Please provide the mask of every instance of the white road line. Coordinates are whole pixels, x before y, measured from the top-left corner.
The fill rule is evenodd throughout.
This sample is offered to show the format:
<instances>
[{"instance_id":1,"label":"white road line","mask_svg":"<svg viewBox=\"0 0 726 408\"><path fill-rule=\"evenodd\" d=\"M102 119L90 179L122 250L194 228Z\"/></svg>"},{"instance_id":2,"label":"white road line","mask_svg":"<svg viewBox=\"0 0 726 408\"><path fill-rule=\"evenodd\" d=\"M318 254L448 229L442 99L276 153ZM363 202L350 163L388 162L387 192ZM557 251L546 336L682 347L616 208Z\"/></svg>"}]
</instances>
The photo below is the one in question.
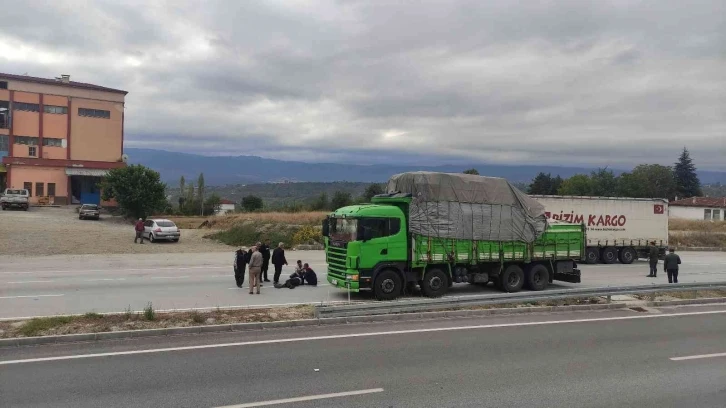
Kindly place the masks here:
<instances>
[{"instance_id":1,"label":"white road line","mask_svg":"<svg viewBox=\"0 0 726 408\"><path fill-rule=\"evenodd\" d=\"M718 353L714 354L710 354L698 355L690 356L676 357L670 358L670 360L675 361L683 361L687 360L704 359L711 358L726 357L726 353Z\"/></svg>"},{"instance_id":2,"label":"white road line","mask_svg":"<svg viewBox=\"0 0 726 408\"><path fill-rule=\"evenodd\" d=\"M38 283L43 283L54 282L51 280L39 280L37 281L18 281L4 282L7 284L19 284Z\"/></svg>"},{"instance_id":3,"label":"white road line","mask_svg":"<svg viewBox=\"0 0 726 408\"><path fill-rule=\"evenodd\" d=\"M150 279L177 279L188 278L191 276L170 276L166 277L147 277Z\"/></svg>"},{"instance_id":4,"label":"white road line","mask_svg":"<svg viewBox=\"0 0 726 408\"><path fill-rule=\"evenodd\" d=\"M373 389L354 391L326 394L308 396L283 399L257 402L225 406L216 408L249 408L274 405L286 404L300 402L319 400L325 399L336 398L351 396L355 396L383 392L384 388L377 388Z\"/></svg>"},{"instance_id":5,"label":"white road line","mask_svg":"<svg viewBox=\"0 0 726 408\"><path fill-rule=\"evenodd\" d=\"M78 270L69 269L63 270L49 270L27 271L8 271L0 272L0 274L22 274L45 273L63 273L67 272L78 273L103 272L111 271L118 272L148 271L160 271L167 270L171 271L180 270L215 269L231 269L231 266L201 266L197 267L178 267L148 268L118 269L114 268L102 269Z\"/></svg>"},{"instance_id":6,"label":"white road line","mask_svg":"<svg viewBox=\"0 0 726 408\"><path fill-rule=\"evenodd\" d=\"M722 314L726 314L726 310L720 311L706 311L700 312L627 316L600 318L528 322L481 325L432 328L377 332L370 332L296 338L275 339L230 343L151 349L89 354L72 355L29 359L0 361L0 366L7 365L41 362L82 359L104 357L119 356L181 351L199 350L245 346L305 342L320 340L324 340L354 338L423 333L429 333L455 331L485 329L554 325L561 324L584 323L661 318L687 316Z\"/></svg>"},{"instance_id":7,"label":"white road line","mask_svg":"<svg viewBox=\"0 0 726 408\"><path fill-rule=\"evenodd\" d=\"M13 296L8 296L0 297L0 299L9 299L24 298L28 298L49 297L60 297L65 295L63 294L45 294L43 295L33 295Z\"/></svg>"},{"instance_id":8,"label":"white road line","mask_svg":"<svg viewBox=\"0 0 726 408\"><path fill-rule=\"evenodd\" d=\"M93 279L81 280L82 282L86 282L105 281L124 281L127 279L123 278L107 278L105 279Z\"/></svg>"}]
</instances>

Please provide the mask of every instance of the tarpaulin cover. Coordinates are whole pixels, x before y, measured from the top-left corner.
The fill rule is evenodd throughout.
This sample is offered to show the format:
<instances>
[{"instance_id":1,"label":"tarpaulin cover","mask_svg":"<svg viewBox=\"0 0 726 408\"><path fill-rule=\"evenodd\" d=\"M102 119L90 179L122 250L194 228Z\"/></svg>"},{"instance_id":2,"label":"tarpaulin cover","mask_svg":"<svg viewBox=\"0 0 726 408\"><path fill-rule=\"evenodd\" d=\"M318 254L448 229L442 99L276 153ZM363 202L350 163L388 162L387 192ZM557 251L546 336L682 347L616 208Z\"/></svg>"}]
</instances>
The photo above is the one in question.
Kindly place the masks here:
<instances>
[{"instance_id":1,"label":"tarpaulin cover","mask_svg":"<svg viewBox=\"0 0 726 408\"><path fill-rule=\"evenodd\" d=\"M387 193L407 193L413 196L410 211L410 228L412 233L441 238L481 240L534 242L547 228L547 222L542 205L514 187L506 179L464 174L425 172L411 172L394 175L388 182Z\"/></svg>"}]
</instances>

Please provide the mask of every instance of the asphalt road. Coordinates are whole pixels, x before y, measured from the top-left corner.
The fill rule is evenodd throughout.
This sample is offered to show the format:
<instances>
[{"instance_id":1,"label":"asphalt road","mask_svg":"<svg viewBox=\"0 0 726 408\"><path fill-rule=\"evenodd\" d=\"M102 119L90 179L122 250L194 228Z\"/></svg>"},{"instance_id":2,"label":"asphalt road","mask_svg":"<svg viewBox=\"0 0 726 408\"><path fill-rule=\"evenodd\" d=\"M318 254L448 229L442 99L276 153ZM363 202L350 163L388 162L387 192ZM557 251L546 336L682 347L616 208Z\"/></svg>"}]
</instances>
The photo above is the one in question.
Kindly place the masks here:
<instances>
[{"instance_id":1,"label":"asphalt road","mask_svg":"<svg viewBox=\"0 0 726 408\"><path fill-rule=\"evenodd\" d=\"M641 313L629 310L492 317L480 319L451 319L291 329L20 348L0 349L0 406L15 407L246 407L273 406L307 408L324 407L577 407L627 407L652 408L676 407L723 408L726 397L726 307L676 307Z\"/></svg>"},{"instance_id":2,"label":"asphalt road","mask_svg":"<svg viewBox=\"0 0 726 408\"><path fill-rule=\"evenodd\" d=\"M264 285L261 296L247 294L247 290L235 287L232 269L233 253L208 253L56 256L27 258L23 257L0 257L0 318L6 318L94 312L119 312L127 309L142 310L149 301L158 309L200 308L316 302L347 301L347 292L329 286L326 281L324 255L321 251L288 251L287 256L291 263L298 259L309 262L321 281L319 287L299 287L293 290L273 288L271 284ZM667 276L660 271L658 279L645 278L649 267L644 261L631 265L582 265L583 283L576 285L557 282L553 287L596 287L612 285L640 285L657 282L667 283ZM679 279L683 282L726 281L726 253L685 252L680 254L684 262ZM482 293L496 293L495 289L457 283L450 291L451 295ZM353 294L352 300L371 300L370 296ZM292 267L283 269L283 276L290 275Z\"/></svg>"}]
</instances>

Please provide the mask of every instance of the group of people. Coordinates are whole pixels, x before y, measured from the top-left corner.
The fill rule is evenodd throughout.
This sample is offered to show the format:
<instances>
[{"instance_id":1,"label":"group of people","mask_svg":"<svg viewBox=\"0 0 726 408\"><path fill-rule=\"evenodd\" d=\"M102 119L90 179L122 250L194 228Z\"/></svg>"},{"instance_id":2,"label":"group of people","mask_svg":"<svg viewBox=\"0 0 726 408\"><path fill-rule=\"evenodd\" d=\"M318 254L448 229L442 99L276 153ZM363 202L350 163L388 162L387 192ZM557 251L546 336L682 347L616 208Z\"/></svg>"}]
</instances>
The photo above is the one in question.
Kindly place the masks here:
<instances>
[{"instance_id":1,"label":"group of people","mask_svg":"<svg viewBox=\"0 0 726 408\"><path fill-rule=\"evenodd\" d=\"M679 266L681 263L681 259L675 252L674 248L669 248L669 254L665 256L663 269L667 274L669 284L670 283L678 283ZM652 241L649 250L649 257L650 273L646 277L657 277L657 269L659 258L659 251L655 241Z\"/></svg>"},{"instance_id":2,"label":"group of people","mask_svg":"<svg viewBox=\"0 0 726 408\"><path fill-rule=\"evenodd\" d=\"M288 265L285 255L284 246L282 242L272 251L270 251L270 240L268 239L263 242L259 242L247 251L240 249L236 252L235 265L235 279L238 287L243 287L246 266L249 265L249 294L260 294L261 281L270 282L268 278L268 272L269 264L272 263L274 267L273 285L277 288L287 287L291 289L297 286L305 284L315 286L317 285L317 276L308 263L303 263L298 259L294 273L281 285L280 278L283 266Z\"/></svg>"}]
</instances>

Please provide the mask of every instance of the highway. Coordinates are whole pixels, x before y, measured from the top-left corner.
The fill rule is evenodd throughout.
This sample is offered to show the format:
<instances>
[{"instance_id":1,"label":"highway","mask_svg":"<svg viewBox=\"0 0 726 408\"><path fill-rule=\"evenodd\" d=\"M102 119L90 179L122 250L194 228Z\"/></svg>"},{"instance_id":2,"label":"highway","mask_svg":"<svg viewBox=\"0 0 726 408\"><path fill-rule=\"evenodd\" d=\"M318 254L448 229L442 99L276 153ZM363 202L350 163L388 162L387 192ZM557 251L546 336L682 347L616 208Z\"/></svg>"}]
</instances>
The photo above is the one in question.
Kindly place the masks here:
<instances>
[{"instance_id":1,"label":"highway","mask_svg":"<svg viewBox=\"0 0 726 408\"><path fill-rule=\"evenodd\" d=\"M503 316L471 319L449 319L271 330L190 336L133 339L121 341L0 349L0 406L17 408L34 407L239 407L274 406L304 408L331 407L543 407L623 407L656 408L675 407L723 408L726 394L726 306L693 306L658 309L645 313L629 310Z\"/></svg>"},{"instance_id":2,"label":"highway","mask_svg":"<svg viewBox=\"0 0 726 408\"><path fill-rule=\"evenodd\" d=\"M323 251L287 251L287 258L291 263L298 259L309 262L318 275L321 282L318 287L299 287L295 289L274 289L271 284L264 285L261 295L250 296L246 289L238 289L234 283L232 268L233 253L217 253L143 254L129 255L77 255L73 256L19 257L0 256L0 318L7 318L95 312L118 312L128 309L141 311L150 301L156 309L200 308L318 302L347 301L347 292L330 287L325 280L326 265ZM668 282L665 273L660 272L658 279L646 278L649 266L644 261L629 265L581 265L583 272L583 283L576 285L556 282L555 288L636 285ZM726 281L726 253L682 252L683 263L679 280L685 282ZM453 287L449 294L496 293L495 289L462 284ZM353 294L353 300L371 300L370 296ZM283 270L283 278L292 272L291 266Z\"/></svg>"}]
</instances>

